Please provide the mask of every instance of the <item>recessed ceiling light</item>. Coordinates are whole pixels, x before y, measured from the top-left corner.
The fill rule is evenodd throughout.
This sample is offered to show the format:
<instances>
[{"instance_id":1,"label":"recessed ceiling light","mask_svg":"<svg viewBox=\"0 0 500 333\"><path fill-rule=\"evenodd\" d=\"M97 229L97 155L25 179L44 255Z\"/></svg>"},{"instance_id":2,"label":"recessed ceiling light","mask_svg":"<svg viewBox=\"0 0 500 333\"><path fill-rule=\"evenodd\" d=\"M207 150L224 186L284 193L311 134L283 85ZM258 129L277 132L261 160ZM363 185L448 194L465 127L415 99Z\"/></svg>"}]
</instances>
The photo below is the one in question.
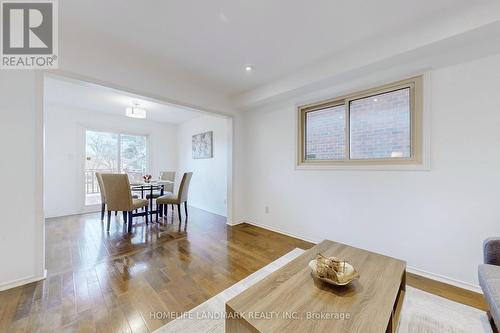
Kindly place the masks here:
<instances>
[{"instance_id":1,"label":"recessed ceiling light","mask_svg":"<svg viewBox=\"0 0 500 333\"><path fill-rule=\"evenodd\" d=\"M253 71L253 67L251 65L247 65L246 67L245 65L245 70L246 72L250 72Z\"/></svg>"},{"instance_id":2,"label":"recessed ceiling light","mask_svg":"<svg viewBox=\"0 0 500 333\"><path fill-rule=\"evenodd\" d=\"M378 99L376 98L373 99L374 102L378 102Z\"/></svg>"},{"instance_id":3,"label":"recessed ceiling light","mask_svg":"<svg viewBox=\"0 0 500 333\"><path fill-rule=\"evenodd\" d=\"M219 15L220 20L224 23L227 23L228 21L228 17L224 14L226 13L221 12Z\"/></svg>"}]
</instances>

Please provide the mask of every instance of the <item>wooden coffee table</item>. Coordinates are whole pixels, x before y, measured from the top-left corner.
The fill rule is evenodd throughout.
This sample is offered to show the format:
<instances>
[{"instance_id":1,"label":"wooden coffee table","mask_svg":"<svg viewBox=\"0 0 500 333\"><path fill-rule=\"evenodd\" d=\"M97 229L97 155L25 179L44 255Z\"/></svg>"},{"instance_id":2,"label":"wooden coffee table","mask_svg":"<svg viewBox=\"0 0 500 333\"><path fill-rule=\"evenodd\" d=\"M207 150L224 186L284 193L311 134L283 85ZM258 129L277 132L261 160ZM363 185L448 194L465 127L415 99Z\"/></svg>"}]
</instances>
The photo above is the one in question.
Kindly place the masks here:
<instances>
[{"instance_id":1,"label":"wooden coffee table","mask_svg":"<svg viewBox=\"0 0 500 333\"><path fill-rule=\"evenodd\" d=\"M346 332L375 333L396 332L405 291L406 262L346 245L325 240L226 303L226 333L267 332L307 333L320 332ZM343 258L353 264L360 274L359 279L344 287L334 287L313 278L308 264L318 253Z\"/></svg>"}]
</instances>

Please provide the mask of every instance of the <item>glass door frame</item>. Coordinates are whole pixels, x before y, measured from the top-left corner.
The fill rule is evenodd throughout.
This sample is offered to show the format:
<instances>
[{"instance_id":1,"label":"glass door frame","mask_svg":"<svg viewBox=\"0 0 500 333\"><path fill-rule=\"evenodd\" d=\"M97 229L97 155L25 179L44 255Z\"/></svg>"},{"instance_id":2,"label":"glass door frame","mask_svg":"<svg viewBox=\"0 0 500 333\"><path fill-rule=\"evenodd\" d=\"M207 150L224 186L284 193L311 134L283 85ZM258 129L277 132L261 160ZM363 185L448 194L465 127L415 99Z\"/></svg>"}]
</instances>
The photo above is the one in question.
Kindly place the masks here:
<instances>
[{"instance_id":1,"label":"glass door frame","mask_svg":"<svg viewBox=\"0 0 500 333\"><path fill-rule=\"evenodd\" d=\"M87 132L97 132L109 134L113 134L117 136L117 141L116 145L117 153L117 170L114 171L117 173L122 173L122 151L121 153L122 148L121 144L122 140L122 135L137 136L144 137L146 142L146 170L150 170L151 166L150 145L150 135L147 133L142 133L130 131L117 130L98 128L86 126L83 126L83 154L82 158L83 164L83 175L82 179L83 187L83 208L86 209L96 207L101 205L95 204L87 205L87 191L86 187L85 178L87 154Z\"/></svg>"}]
</instances>

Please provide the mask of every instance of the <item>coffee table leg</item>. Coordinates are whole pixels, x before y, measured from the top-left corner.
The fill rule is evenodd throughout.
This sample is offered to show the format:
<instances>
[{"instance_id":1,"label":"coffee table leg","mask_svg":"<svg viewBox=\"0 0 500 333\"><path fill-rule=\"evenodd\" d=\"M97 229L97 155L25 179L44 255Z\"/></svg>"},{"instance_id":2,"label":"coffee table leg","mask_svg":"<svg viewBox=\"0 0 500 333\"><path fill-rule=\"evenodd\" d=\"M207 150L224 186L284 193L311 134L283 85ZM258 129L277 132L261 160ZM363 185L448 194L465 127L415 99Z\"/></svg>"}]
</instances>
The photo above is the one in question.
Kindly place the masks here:
<instances>
[{"instance_id":1,"label":"coffee table leg","mask_svg":"<svg viewBox=\"0 0 500 333\"><path fill-rule=\"evenodd\" d=\"M225 333L257 333L258 331L254 329L247 323L245 319L237 315L235 311L229 306L226 303L226 311L227 317L225 321Z\"/></svg>"},{"instance_id":2,"label":"coffee table leg","mask_svg":"<svg viewBox=\"0 0 500 333\"><path fill-rule=\"evenodd\" d=\"M398 329L399 321L406 290L406 269L402 275L400 287L396 299L389 323L387 328L386 333L396 333Z\"/></svg>"}]
</instances>

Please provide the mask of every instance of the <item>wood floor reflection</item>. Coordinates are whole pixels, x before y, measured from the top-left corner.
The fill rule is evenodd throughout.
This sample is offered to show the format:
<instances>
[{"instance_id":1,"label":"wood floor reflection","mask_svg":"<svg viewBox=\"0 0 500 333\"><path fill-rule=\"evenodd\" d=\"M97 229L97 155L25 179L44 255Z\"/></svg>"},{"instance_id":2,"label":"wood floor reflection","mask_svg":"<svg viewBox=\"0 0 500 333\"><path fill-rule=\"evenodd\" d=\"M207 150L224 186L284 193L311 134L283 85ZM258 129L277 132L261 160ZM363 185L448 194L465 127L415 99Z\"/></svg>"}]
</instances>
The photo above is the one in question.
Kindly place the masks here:
<instances>
[{"instance_id":1,"label":"wood floor reflection","mask_svg":"<svg viewBox=\"0 0 500 333\"><path fill-rule=\"evenodd\" d=\"M142 219L136 218L132 234L127 234L121 216L113 217L110 233L105 232L105 226L97 213L50 219L46 223L46 263L48 275L47 280L0 292L0 332L145 332L152 331L168 322L168 318L155 318L154 312L180 312L187 311L295 248L308 249L312 244L246 224L230 227L225 224L226 218L190 207L190 217L187 228L179 228L177 216L168 216L163 224L146 225Z\"/></svg>"}]
</instances>

